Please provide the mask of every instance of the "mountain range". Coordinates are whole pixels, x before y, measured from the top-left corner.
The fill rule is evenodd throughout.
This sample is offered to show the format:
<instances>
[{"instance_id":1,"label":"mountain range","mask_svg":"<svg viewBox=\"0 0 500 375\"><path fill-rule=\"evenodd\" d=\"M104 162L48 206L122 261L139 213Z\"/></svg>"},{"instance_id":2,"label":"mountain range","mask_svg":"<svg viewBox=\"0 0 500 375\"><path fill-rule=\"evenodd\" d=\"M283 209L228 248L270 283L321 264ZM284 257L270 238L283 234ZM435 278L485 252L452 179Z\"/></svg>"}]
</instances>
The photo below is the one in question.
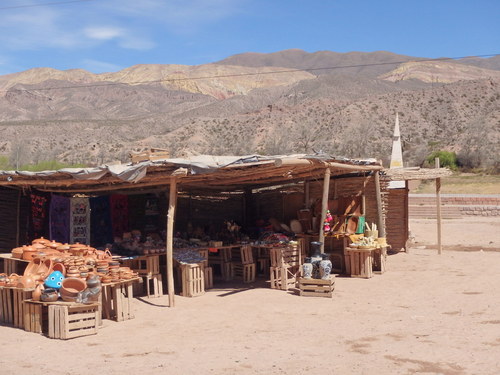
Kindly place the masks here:
<instances>
[{"instance_id":1,"label":"mountain range","mask_svg":"<svg viewBox=\"0 0 500 375\"><path fill-rule=\"evenodd\" d=\"M456 151L462 164L472 167L498 167L500 136L500 58L430 59L399 55L388 52L361 52L339 53L328 51L310 53L300 50L286 50L273 53L242 53L217 62L197 66L179 65L137 65L112 73L95 74L79 69L62 71L49 68L36 68L0 77L0 155L9 156L12 166L54 159L69 163L101 164L118 160L127 161L129 152L155 147L169 149L172 156L201 153L220 154L269 154L327 152L335 156L356 158L375 157L387 164L391 149L395 113L399 113L406 165L420 165L433 150Z\"/></svg>"}]
</instances>

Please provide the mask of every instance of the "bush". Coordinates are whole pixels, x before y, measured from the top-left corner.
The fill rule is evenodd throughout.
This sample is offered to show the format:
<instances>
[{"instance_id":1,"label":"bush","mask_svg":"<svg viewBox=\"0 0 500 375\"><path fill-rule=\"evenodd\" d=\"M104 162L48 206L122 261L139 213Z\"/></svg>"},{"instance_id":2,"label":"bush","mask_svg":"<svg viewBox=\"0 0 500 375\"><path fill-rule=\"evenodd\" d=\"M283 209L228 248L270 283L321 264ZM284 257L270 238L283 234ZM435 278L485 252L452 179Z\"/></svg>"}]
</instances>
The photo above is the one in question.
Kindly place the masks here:
<instances>
[{"instance_id":1,"label":"bush","mask_svg":"<svg viewBox=\"0 0 500 375\"><path fill-rule=\"evenodd\" d=\"M456 170L458 169L457 160L456 154L454 152L444 151L433 151L426 159L426 161L429 166L434 166L436 157L437 158L439 158L440 162L440 167L447 167L452 170Z\"/></svg>"}]
</instances>

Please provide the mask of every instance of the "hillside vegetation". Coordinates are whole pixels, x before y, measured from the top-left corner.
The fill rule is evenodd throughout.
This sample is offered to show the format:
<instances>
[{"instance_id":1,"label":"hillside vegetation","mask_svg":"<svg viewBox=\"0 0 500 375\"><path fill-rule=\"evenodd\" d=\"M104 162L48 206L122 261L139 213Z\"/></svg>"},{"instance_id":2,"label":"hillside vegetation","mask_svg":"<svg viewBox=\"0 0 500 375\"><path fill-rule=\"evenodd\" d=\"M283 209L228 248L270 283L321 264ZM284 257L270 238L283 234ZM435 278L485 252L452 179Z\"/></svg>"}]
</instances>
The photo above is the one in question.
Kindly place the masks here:
<instances>
[{"instance_id":1,"label":"hillside vegetation","mask_svg":"<svg viewBox=\"0 0 500 375\"><path fill-rule=\"evenodd\" d=\"M56 160L63 163L93 165L117 160L128 161L128 152L153 147L168 148L173 156L202 153L219 154L270 154L327 152L335 156L355 158L376 157L388 165L395 115L399 113L405 163L410 166L421 165L431 152L441 150L455 152L459 166L498 172L500 156L500 63L498 58L432 63L417 58L384 52L365 53L355 52L343 54L327 51L309 54L298 49L268 54L240 54L216 63L193 67L177 65L137 65L118 72L96 75L79 69L64 71L42 68L0 77L0 154L8 158L11 165L35 164L45 160Z\"/></svg>"}]
</instances>

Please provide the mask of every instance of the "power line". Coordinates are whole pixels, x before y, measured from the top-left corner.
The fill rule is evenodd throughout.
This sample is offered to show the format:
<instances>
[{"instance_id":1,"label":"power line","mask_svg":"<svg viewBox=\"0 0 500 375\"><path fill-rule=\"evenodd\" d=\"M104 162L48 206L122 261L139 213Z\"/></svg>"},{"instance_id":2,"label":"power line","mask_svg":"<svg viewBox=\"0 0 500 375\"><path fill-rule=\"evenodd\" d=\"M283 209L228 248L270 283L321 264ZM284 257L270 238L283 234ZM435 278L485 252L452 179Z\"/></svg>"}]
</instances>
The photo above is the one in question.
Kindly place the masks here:
<instances>
[{"instance_id":1,"label":"power line","mask_svg":"<svg viewBox=\"0 0 500 375\"><path fill-rule=\"evenodd\" d=\"M28 4L24 5L12 6L0 7L0 10L18 9L23 8L41 7L45 6L62 5L76 3L93 1L95 0L72 0L70 1L50 2L46 3L36 4Z\"/></svg>"},{"instance_id":2,"label":"power line","mask_svg":"<svg viewBox=\"0 0 500 375\"><path fill-rule=\"evenodd\" d=\"M241 77L247 76L276 74L300 72L305 71L333 70L340 69L354 68L389 65L395 65L412 62L422 62L443 61L456 60L470 58L480 58L500 56L499 52L494 54L490 54L455 57L450 57L430 59L421 59L401 61L388 62L364 64L348 65L313 68L279 70L263 72L244 73L234 74L193 77L177 78L167 78L158 80L146 81L117 82L95 83L83 85L72 85L56 87L52 87L25 89L16 89L0 90L0 92L8 92L45 91L78 88L87 88L126 85L134 85L173 82L190 81L209 79Z\"/></svg>"}]
</instances>

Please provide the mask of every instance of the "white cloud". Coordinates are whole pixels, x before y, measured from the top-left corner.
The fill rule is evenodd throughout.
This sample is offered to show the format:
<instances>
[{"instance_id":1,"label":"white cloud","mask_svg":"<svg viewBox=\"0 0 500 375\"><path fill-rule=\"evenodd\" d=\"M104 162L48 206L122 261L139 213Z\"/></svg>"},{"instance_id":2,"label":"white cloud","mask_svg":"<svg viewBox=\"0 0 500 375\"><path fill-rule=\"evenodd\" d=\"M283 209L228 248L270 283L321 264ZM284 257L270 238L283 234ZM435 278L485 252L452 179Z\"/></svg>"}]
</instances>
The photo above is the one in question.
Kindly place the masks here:
<instances>
[{"instance_id":1,"label":"white cloud","mask_svg":"<svg viewBox=\"0 0 500 375\"><path fill-rule=\"evenodd\" d=\"M98 26L96 27L89 27L85 28L83 32L85 36L92 39L101 40L108 40L124 36L124 30L120 28L116 27L108 26Z\"/></svg>"}]
</instances>

